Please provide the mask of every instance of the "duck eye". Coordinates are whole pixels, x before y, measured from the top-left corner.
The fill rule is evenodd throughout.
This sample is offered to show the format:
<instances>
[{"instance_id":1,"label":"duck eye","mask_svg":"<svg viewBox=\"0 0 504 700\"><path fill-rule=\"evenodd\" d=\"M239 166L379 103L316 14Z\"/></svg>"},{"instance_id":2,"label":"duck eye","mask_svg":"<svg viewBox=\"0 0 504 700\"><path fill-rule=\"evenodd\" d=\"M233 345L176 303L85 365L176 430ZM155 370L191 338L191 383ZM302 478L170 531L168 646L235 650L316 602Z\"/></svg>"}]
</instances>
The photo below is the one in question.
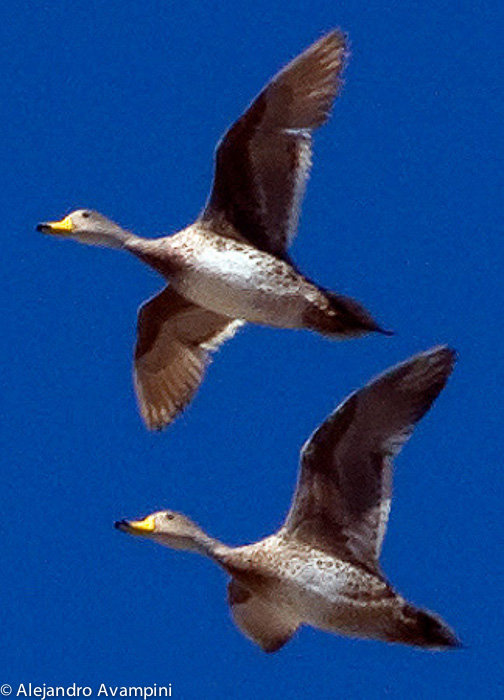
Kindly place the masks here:
<instances>
[{"instance_id":1,"label":"duck eye","mask_svg":"<svg viewBox=\"0 0 504 700\"><path fill-rule=\"evenodd\" d=\"M90 213L88 212L83 212L82 215L83 218L88 218L90 217Z\"/></svg>"},{"instance_id":2,"label":"duck eye","mask_svg":"<svg viewBox=\"0 0 504 700\"><path fill-rule=\"evenodd\" d=\"M170 513L166 513L165 516L167 520L173 520L175 518L174 514Z\"/></svg>"}]
</instances>

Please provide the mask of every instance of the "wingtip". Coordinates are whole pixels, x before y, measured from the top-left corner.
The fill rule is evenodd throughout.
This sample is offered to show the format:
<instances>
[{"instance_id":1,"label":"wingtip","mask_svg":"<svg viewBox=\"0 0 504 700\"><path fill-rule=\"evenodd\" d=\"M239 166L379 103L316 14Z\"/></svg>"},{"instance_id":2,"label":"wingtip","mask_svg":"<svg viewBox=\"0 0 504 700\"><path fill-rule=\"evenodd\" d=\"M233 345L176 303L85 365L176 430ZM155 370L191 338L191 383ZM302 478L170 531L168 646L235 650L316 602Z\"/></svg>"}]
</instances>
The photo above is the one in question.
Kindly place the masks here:
<instances>
[{"instance_id":1,"label":"wingtip","mask_svg":"<svg viewBox=\"0 0 504 700\"><path fill-rule=\"evenodd\" d=\"M433 399L439 394L446 384L455 367L457 356L456 351L447 345L440 345L419 353L408 360L401 365L407 369L409 374L419 385L431 386Z\"/></svg>"},{"instance_id":2,"label":"wingtip","mask_svg":"<svg viewBox=\"0 0 504 700\"><path fill-rule=\"evenodd\" d=\"M448 649L457 650L467 650L470 648L469 645L462 641L456 637L454 637L454 640L452 644L448 646Z\"/></svg>"},{"instance_id":3,"label":"wingtip","mask_svg":"<svg viewBox=\"0 0 504 700\"><path fill-rule=\"evenodd\" d=\"M454 638L445 648L448 650L468 650L469 646L456 637L454 637Z\"/></svg>"},{"instance_id":4,"label":"wingtip","mask_svg":"<svg viewBox=\"0 0 504 700\"><path fill-rule=\"evenodd\" d=\"M331 43L333 44L333 50L341 51L342 55L342 60L345 66L346 66L350 57L350 41L348 33L339 28L335 28L323 36L320 41Z\"/></svg>"},{"instance_id":5,"label":"wingtip","mask_svg":"<svg viewBox=\"0 0 504 700\"><path fill-rule=\"evenodd\" d=\"M446 344L436 346L433 350L444 354L450 356L455 362L458 358L458 351L454 348Z\"/></svg>"},{"instance_id":6,"label":"wingtip","mask_svg":"<svg viewBox=\"0 0 504 700\"><path fill-rule=\"evenodd\" d=\"M164 406L155 406L151 404L147 406L139 405L139 411L143 422L147 430L153 433L160 433L167 429L179 416L183 414L187 406L186 404L170 409Z\"/></svg>"},{"instance_id":7,"label":"wingtip","mask_svg":"<svg viewBox=\"0 0 504 700\"><path fill-rule=\"evenodd\" d=\"M171 418L165 418L157 414L153 416L151 413L147 414L141 411L141 416L144 424L146 428L149 432L156 433L160 433L164 431L176 416L174 416Z\"/></svg>"},{"instance_id":8,"label":"wingtip","mask_svg":"<svg viewBox=\"0 0 504 700\"><path fill-rule=\"evenodd\" d=\"M423 357L442 364L446 364L449 368L452 371L459 357L458 351L447 344L435 346L424 352L419 355L420 358Z\"/></svg>"},{"instance_id":9,"label":"wingtip","mask_svg":"<svg viewBox=\"0 0 504 700\"><path fill-rule=\"evenodd\" d=\"M349 41L349 34L339 27L334 27L326 32L320 37L319 41L333 41L337 42L341 45L348 47Z\"/></svg>"},{"instance_id":10,"label":"wingtip","mask_svg":"<svg viewBox=\"0 0 504 700\"><path fill-rule=\"evenodd\" d=\"M395 336L397 332L387 329L385 329L379 326L378 326L373 330L378 333L385 336L390 337Z\"/></svg>"}]
</instances>

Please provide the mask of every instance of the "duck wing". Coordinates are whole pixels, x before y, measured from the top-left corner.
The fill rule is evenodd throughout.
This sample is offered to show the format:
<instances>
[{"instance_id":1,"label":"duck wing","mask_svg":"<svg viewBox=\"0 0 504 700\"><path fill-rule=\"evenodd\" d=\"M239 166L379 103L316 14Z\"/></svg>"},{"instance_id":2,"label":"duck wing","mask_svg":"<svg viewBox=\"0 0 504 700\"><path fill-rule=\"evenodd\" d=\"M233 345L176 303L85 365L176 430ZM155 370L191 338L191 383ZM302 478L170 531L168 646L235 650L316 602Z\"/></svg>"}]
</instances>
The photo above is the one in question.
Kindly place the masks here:
<instances>
[{"instance_id":1,"label":"duck wing","mask_svg":"<svg viewBox=\"0 0 504 700\"><path fill-rule=\"evenodd\" d=\"M176 416L191 401L201 382L212 351L217 349L220 344L233 335L242 322L212 312L191 303L168 285L163 291L144 304L139 310L137 326L137 340L134 356L134 381L140 412L148 428L154 430L162 429L174 420Z\"/></svg>"},{"instance_id":2,"label":"duck wing","mask_svg":"<svg viewBox=\"0 0 504 700\"><path fill-rule=\"evenodd\" d=\"M223 220L231 225L237 237L241 237L260 249L287 260L286 248L296 232L302 199L311 164L312 144L312 132L328 119L333 101L339 90L347 52L345 34L336 30L322 37L285 67L263 90L240 119L227 131L217 148L213 187L206 207L200 218L205 221L216 221L216 229L225 234L227 228L218 225Z\"/></svg>"},{"instance_id":3,"label":"duck wing","mask_svg":"<svg viewBox=\"0 0 504 700\"><path fill-rule=\"evenodd\" d=\"M288 615L286 611L266 598L250 590L240 582L233 578L228 585L228 601L234 622L246 636L267 652L273 652L278 650L287 643L296 631L298 624Z\"/></svg>"},{"instance_id":4,"label":"duck wing","mask_svg":"<svg viewBox=\"0 0 504 700\"><path fill-rule=\"evenodd\" d=\"M359 563L378 573L379 569L378 561L390 511L392 471L392 461L413 432L414 425L428 410L443 388L454 366L455 352L447 347L437 347L414 357L379 376L366 386L346 399L324 423L310 437L302 449L300 472L295 496L284 526L284 532L300 540L344 559Z\"/></svg>"}]
</instances>

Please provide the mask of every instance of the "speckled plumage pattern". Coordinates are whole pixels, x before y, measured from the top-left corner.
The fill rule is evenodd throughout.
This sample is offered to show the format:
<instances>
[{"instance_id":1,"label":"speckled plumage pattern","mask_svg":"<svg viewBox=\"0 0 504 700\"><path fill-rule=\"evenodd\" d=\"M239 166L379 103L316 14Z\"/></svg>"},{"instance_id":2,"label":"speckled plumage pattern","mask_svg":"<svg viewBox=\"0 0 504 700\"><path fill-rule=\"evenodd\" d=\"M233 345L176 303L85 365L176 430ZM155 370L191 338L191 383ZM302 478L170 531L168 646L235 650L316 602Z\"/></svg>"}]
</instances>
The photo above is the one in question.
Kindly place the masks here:
<instances>
[{"instance_id":1,"label":"speckled plumage pattern","mask_svg":"<svg viewBox=\"0 0 504 700\"><path fill-rule=\"evenodd\" d=\"M326 312L330 306L325 294L300 274L288 263L249 245L200 230L196 225L170 238L173 248L180 257L180 269L169 277L173 286L182 296L195 304L231 318L238 318L254 323L285 328L301 328L305 326L304 316L311 306Z\"/></svg>"},{"instance_id":2,"label":"speckled plumage pattern","mask_svg":"<svg viewBox=\"0 0 504 700\"><path fill-rule=\"evenodd\" d=\"M150 537L169 547L194 550L210 557L231 575L227 599L235 622L246 635L266 651L277 651L304 624L341 634L440 649L458 646L457 638L447 625L433 614L410 605L385 579L378 562L389 513L392 460L412 433L414 425L428 410L444 386L454 366L455 354L449 348L439 347L418 355L391 369L345 400L312 435L303 448L296 492L286 521L277 533L251 545L231 548L211 538L184 516L168 511L161 511L139 522L122 521L117 524L120 529Z\"/></svg>"},{"instance_id":3,"label":"speckled plumage pattern","mask_svg":"<svg viewBox=\"0 0 504 700\"><path fill-rule=\"evenodd\" d=\"M313 131L326 121L339 88L347 54L345 35L336 29L319 39L275 76L221 140L217 148L214 180L208 202L195 224L172 236L153 240L137 238L96 212L77 210L63 221L39 225L39 229L85 242L126 249L160 272L171 285L140 308L138 319L138 341L135 351L134 381L141 413L149 429L162 429L190 402L201 382L212 352L245 321L274 327L310 329L334 338L349 338L375 331L384 332L364 307L353 299L320 288L297 271L286 250L296 233L303 195L311 165Z\"/></svg>"}]
</instances>

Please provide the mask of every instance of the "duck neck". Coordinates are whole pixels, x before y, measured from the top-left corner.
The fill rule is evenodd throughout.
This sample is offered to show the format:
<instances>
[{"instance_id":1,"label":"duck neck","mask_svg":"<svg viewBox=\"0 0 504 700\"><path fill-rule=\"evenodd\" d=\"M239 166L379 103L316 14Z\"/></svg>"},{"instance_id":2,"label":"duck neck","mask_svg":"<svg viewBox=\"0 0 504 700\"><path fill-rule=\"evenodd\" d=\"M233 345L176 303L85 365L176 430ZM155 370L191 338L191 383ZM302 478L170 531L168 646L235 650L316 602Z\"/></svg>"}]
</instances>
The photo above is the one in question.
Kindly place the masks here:
<instances>
[{"instance_id":1,"label":"duck neck","mask_svg":"<svg viewBox=\"0 0 504 700\"><path fill-rule=\"evenodd\" d=\"M180 256L170 243L169 237L164 237L156 239L147 239L132 235L124 244L124 248L129 252L167 278L171 275L176 273L181 267L181 263Z\"/></svg>"},{"instance_id":2,"label":"duck neck","mask_svg":"<svg viewBox=\"0 0 504 700\"><path fill-rule=\"evenodd\" d=\"M111 230L98 228L90 232L83 232L78 236L74 236L83 243L104 247L116 249L128 249L128 245L134 245L135 240L139 237L115 224Z\"/></svg>"},{"instance_id":3,"label":"duck neck","mask_svg":"<svg viewBox=\"0 0 504 700\"><path fill-rule=\"evenodd\" d=\"M228 554L231 550L231 548L214 538L201 531L197 532L192 541L192 551L208 557L218 563L222 563L222 561Z\"/></svg>"},{"instance_id":4,"label":"duck neck","mask_svg":"<svg viewBox=\"0 0 504 700\"><path fill-rule=\"evenodd\" d=\"M223 543L219 540L208 535L196 525L194 532L189 537L185 537L183 542L179 542L177 548L187 551L195 552L209 558L229 573L239 571L242 565L239 554L237 559L237 549L229 546ZM173 547L173 541L163 543Z\"/></svg>"},{"instance_id":5,"label":"duck neck","mask_svg":"<svg viewBox=\"0 0 504 700\"><path fill-rule=\"evenodd\" d=\"M139 238L134 234L124 229L120 229L117 233L114 241L112 242L104 243L110 247L115 247L121 249L127 249L129 244Z\"/></svg>"}]
</instances>

